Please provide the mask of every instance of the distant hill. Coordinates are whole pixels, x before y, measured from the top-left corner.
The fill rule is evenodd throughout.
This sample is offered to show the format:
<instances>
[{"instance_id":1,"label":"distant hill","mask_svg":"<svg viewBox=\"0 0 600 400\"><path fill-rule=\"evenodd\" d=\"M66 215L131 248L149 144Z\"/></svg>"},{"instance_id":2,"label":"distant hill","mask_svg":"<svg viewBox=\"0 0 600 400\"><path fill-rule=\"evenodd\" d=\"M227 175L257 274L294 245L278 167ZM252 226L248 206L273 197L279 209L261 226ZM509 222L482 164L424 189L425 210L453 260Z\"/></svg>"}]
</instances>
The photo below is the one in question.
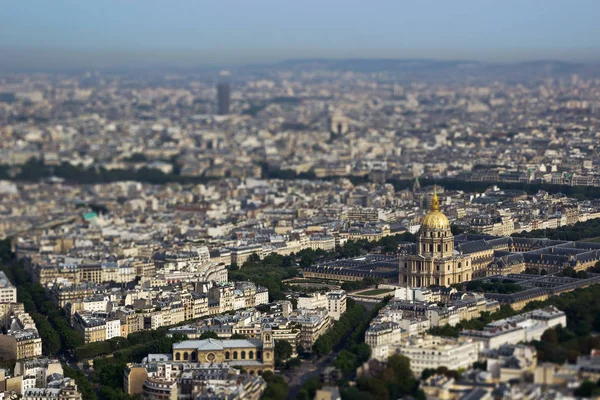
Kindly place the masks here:
<instances>
[{"instance_id":1,"label":"distant hill","mask_svg":"<svg viewBox=\"0 0 600 400\"><path fill-rule=\"evenodd\" d=\"M532 76L537 78L554 77L576 74L587 76L600 76L600 63L582 63L553 60L535 60L511 63L493 63L468 60L435 60L427 59L357 58L339 59L310 58L306 59L290 59L270 64L246 66L253 70L267 70L278 69L296 71L325 70L343 72L373 73L388 72L400 78L458 78L466 76L479 78L494 76L507 78L524 79Z\"/></svg>"},{"instance_id":2,"label":"distant hill","mask_svg":"<svg viewBox=\"0 0 600 400\"><path fill-rule=\"evenodd\" d=\"M471 68L482 65L481 63L475 61L453 60L402 59L365 59L355 58L353 59L292 59L282 61L274 65L286 68L298 68L302 69L309 68L320 68L334 70L365 72L374 72L394 70L396 71L405 70L412 70L416 69L423 70Z\"/></svg>"}]
</instances>

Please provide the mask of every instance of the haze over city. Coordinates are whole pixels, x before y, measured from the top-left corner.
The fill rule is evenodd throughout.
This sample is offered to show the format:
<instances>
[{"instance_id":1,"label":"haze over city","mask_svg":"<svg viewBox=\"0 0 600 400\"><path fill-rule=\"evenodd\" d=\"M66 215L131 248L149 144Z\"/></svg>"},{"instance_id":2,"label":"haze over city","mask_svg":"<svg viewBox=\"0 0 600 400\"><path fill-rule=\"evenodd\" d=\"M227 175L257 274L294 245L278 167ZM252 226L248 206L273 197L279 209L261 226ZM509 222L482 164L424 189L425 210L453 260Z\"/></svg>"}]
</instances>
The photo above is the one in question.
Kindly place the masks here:
<instances>
[{"instance_id":1,"label":"haze over city","mask_svg":"<svg viewBox=\"0 0 600 400\"><path fill-rule=\"evenodd\" d=\"M263 0L251 1L113 1L5 1L0 7L0 50L3 56L0 68L53 68L137 66L205 66L271 62L291 58L411 58L450 59L505 62L539 59L553 59L567 61L597 61L600 50L600 27L597 23L600 7L597 1L546 0L542 5L535 0L483 1L470 0L454 1L313 1L292 2Z\"/></svg>"}]
</instances>

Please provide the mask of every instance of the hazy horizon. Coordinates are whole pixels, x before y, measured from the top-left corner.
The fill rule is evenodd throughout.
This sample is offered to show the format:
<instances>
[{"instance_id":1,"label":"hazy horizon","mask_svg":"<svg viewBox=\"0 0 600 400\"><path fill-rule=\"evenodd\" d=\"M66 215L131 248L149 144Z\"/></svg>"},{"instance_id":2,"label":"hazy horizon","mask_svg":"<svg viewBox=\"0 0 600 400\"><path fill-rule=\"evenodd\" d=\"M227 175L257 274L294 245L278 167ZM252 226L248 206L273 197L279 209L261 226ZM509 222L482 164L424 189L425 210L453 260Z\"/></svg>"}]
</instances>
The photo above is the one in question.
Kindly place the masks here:
<instances>
[{"instance_id":1,"label":"hazy horizon","mask_svg":"<svg viewBox=\"0 0 600 400\"><path fill-rule=\"evenodd\" d=\"M571 2L562 0L483 2L472 0L454 1L422 1L417 4L387 0L371 3L356 1L319 2L310 0L298 3L257 0L253 2L230 1L204 2L185 0L176 2L135 0L124 2L110 0L95 2L23 0L0 5L0 68L13 69L107 68L133 66L165 67L220 66L275 62L287 59L316 58L370 58L452 60L471 60L489 62L509 62L544 59L568 61L598 61L600 49L600 25L595 22L600 12L600 3L589 0Z\"/></svg>"}]
</instances>

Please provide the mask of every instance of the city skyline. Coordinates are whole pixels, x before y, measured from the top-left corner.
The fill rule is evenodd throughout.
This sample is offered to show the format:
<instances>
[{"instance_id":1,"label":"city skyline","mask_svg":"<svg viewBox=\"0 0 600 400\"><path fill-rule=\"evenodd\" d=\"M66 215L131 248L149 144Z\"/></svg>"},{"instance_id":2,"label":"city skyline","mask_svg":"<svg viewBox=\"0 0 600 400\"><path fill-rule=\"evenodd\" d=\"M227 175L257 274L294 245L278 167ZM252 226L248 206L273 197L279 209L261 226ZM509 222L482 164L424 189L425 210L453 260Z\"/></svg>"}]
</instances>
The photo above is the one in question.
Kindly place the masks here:
<instances>
[{"instance_id":1,"label":"city skyline","mask_svg":"<svg viewBox=\"0 0 600 400\"><path fill-rule=\"evenodd\" d=\"M554 0L369 2L331 0L326 2L110 0L95 2L21 0L0 5L0 399L47 400L272 400L590 398L600 395L600 99L600 2Z\"/></svg>"}]
</instances>

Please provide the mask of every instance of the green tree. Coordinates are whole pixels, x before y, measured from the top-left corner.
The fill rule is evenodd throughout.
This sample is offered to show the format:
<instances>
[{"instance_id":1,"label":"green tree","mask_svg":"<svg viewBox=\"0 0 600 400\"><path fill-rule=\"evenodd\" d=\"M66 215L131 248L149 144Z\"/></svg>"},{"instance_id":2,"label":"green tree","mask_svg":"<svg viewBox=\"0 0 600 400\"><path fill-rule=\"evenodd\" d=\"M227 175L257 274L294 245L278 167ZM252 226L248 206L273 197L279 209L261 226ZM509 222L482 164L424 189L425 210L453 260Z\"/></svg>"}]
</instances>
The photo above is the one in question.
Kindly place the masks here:
<instances>
[{"instance_id":1,"label":"green tree","mask_svg":"<svg viewBox=\"0 0 600 400\"><path fill-rule=\"evenodd\" d=\"M267 385L262 397L262 400L285 400L288 395L288 386L283 377L276 375L270 371L265 371L262 376L265 381Z\"/></svg>"},{"instance_id":2,"label":"green tree","mask_svg":"<svg viewBox=\"0 0 600 400\"><path fill-rule=\"evenodd\" d=\"M293 348L291 344L286 340L275 340L275 345L274 349L275 355L275 361L278 366L282 365L292 356L293 352Z\"/></svg>"},{"instance_id":3,"label":"green tree","mask_svg":"<svg viewBox=\"0 0 600 400\"><path fill-rule=\"evenodd\" d=\"M244 334L234 333L236 334L231 335L230 339L248 339L248 336Z\"/></svg>"},{"instance_id":4,"label":"green tree","mask_svg":"<svg viewBox=\"0 0 600 400\"><path fill-rule=\"evenodd\" d=\"M65 376L74 379L81 394L83 399L90 400L97 400L98 398L95 392L92 384L82 372L75 369L67 365L63 365L63 371Z\"/></svg>"},{"instance_id":5,"label":"green tree","mask_svg":"<svg viewBox=\"0 0 600 400\"><path fill-rule=\"evenodd\" d=\"M207 339L219 339L219 337L217 333L212 331L204 331L200 336L200 340Z\"/></svg>"},{"instance_id":6,"label":"green tree","mask_svg":"<svg viewBox=\"0 0 600 400\"><path fill-rule=\"evenodd\" d=\"M567 267L562 270L561 275L562 276L574 278L577 278L577 273L574 268L570 267Z\"/></svg>"},{"instance_id":7,"label":"green tree","mask_svg":"<svg viewBox=\"0 0 600 400\"><path fill-rule=\"evenodd\" d=\"M302 399L311 400L315 398L316 391L321 388L321 383L317 377L312 377L307 380L302 386L298 394L297 399Z\"/></svg>"},{"instance_id":8,"label":"green tree","mask_svg":"<svg viewBox=\"0 0 600 400\"><path fill-rule=\"evenodd\" d=\"M553 344L557 344L558 342L558 336L556 330L552 328L548 329L543 333L541 337L541 341L546 343Z\"/></svg>"},{"instance_id":9,"label":"green tree","mask_svg":"<svg viewBox=\"0 0 600 400\"><path fill-rule=\"evenodd\" d=\"M598 384L587 380L582 382L578 388L574 391L574 395L578 397L591 398L600 395L600 388Z\"/></svg>"},{"instance_id":10,"label":"green tree","mask_svg":"<svg viewBox=\"0 0 600 400\"><path fill-rule=\"evenodd\" d=\"M340 370L343 374L348 375L355 371L357 362L356 355L351 352L347 350L341 350L334 362L334 366Z\"/></svg>"}]
</instances>

